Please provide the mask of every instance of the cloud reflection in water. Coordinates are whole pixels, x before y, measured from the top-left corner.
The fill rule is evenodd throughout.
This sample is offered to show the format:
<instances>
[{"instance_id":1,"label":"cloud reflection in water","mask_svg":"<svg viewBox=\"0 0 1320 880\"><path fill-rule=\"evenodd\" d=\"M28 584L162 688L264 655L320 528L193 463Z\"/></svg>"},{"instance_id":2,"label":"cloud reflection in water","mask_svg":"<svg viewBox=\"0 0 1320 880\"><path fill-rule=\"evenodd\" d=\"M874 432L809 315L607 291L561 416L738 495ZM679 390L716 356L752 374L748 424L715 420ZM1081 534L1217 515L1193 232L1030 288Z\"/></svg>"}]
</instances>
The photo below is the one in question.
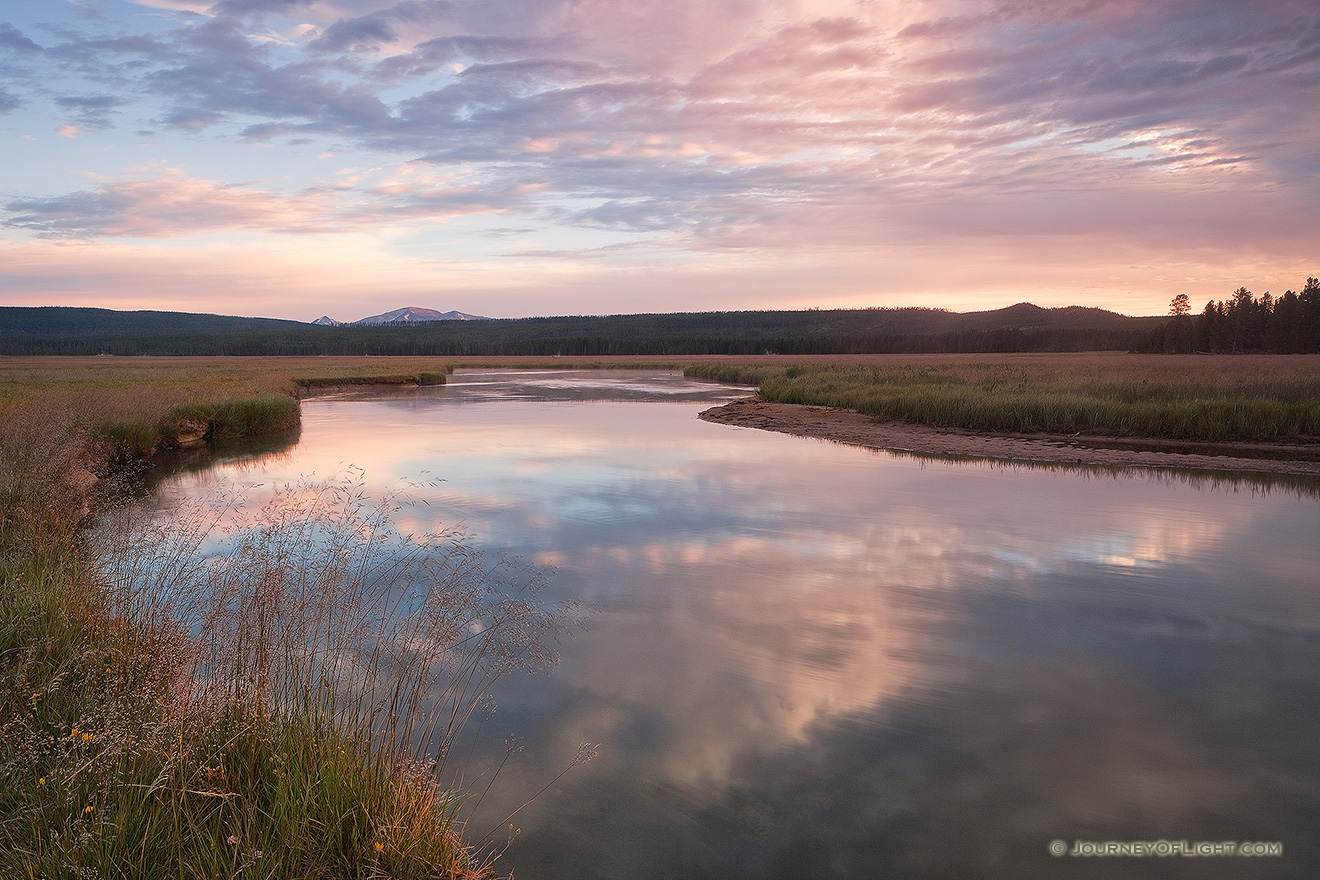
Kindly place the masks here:
<instances>
[{"instance_id":1,"label":"cloud reflection in water","mask_svg":"<svg viewBox=\"0 0 1320 880\"><path fill-rule=\"evenodd\" d=\"M507 866L534 876L628 877L984 876L1051 876L1050 839L1286 839L1286 862L1206 865L1198 876L1283 876L1317 861L1306 820L1320 802L1314 728L1303 707L1320 702L1320 608L1314 597L1320 506L1306 494L1198 485L1159 474L1048 470L926 460L699 422L694 415L709 403L628 399L586 403L581 389L557 388L539 403L497 385L498 394L453 388L381 401L308 401L301 444L266 475L270 480L358 465L382 485L426 472L444 481L417 490L428 503L404 510L404 527L420 531L462 522L479 545L557 567L553 591L599 605L589 633L566 646L554 676L508 683L485 735L496 749L507 732L523 737L528 758L500 777L473 824L482 830L559 770L582 739L601 743L601 758L554 788L519 818L525 834L506 855ZM1109 876L1179 876L1168 863L1066 866Z\"/></svg>"}]
</instances>

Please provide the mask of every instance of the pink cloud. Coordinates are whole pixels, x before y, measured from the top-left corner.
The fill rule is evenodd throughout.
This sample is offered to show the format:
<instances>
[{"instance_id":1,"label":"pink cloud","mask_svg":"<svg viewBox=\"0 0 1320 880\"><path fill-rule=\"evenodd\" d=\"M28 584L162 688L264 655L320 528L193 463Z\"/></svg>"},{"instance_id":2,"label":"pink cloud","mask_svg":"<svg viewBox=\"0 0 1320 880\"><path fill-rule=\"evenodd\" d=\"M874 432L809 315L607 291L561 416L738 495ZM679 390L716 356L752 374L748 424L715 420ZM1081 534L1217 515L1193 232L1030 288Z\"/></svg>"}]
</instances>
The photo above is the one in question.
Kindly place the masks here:
<instances>
[{"instance_id":1,"label":"pink cloud","mask_svg":"<svg viewBox=\"0 0 1320 880\"><path fill-rule=\"evenodd\" d=\"M125 237L134 238L175 238L222 230L253 229L306 232L320 229L333 204L321 193L307 193L291 196L189 177L177 169L166 168L150 179L131 179L105 182L93 189L55 198L15 200L8 205L11 226L32 230L41 236L63 238Z\"/></svg>"},{"instance_id":2,"label":"pink cloud","mask_svg":"<svg viewBox=\"0 0 1320 880\"><path fill-rule=\"evenodd\" d=\"M380 184L368 183L374 172L343 169L326 186L289 194L191 177L170 167L147 179L135 178L104 182L95 188L55 198L15 200L6 206L9 227L28 230L43 238L66 239L128 238L133 239L180 239L223 233L344 234L414 221L438 220L461 215L525 210L538 189L535 185L501 182L490 183L471 176L435 175L417 166L404 165Z\"/></svg>"},{"instance_id":3,"label":"pink cloud","mask_svg":"<svg viewBox=\"0 0 1320 880\"><path fill-rule=\"evenodd\" d=\"M724 291L723 296L812 304L954 296L934 277L959 272L958 296L1049 302L1081 277L1111 281L1158 312L1185 279L1189 293L1216 273L1258 287L1320 270L1320 255L1303 222L1320 193L1314 147L1320 127L1303 109L1320 102L1320 32L1304 3L1110 0L1084 3L862 0L732 0L617 3L612 0L462 0L441 4L358 1L269 4L232 0L153 38L70 42L57 57L123 77L113 85L71 88L48 123L88 121L63 148L100 182L67 194L13 199L5 207L12 236L96 240L259 241L271 249L248 269L252 285L284 289L278 254L285 247L298 276L339 290L360 272L323 278L287 233L335 233L342 246L411 291L449 284L419 259L387 260L388 242L402 242L463 279L478 262L487 281L458 281L476 291L528 289L553 312L587 307L620 278L646 269L646 281L627 284L637 307L663 308L662 291ZM218 143L270 181L300 180L296 186L227 182L222 158L195 176L174 170L122 174L76 152L131 121L179 152ZM495 233L486 217L514 215L517 232ZM321 171L307 158L320 153L346 157ZM465 311L516 314L538 309L468 307ZM25 108L38 98L33 90L8 102Z\"/></svg>"}]
</instances>

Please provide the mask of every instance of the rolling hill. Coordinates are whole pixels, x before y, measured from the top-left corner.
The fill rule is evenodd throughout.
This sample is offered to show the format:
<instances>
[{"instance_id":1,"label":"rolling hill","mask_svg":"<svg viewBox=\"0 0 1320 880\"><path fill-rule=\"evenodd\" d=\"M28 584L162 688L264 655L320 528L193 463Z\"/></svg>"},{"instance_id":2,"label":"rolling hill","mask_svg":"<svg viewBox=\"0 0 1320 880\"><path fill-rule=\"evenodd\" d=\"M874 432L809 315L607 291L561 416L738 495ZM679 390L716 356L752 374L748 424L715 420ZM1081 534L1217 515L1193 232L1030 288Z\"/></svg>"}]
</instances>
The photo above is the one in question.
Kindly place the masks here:
<instances>
[{"instance_id":1,"label":"rolling hill","mask_svg":"<svg viewBox=\"0 0 1320 880\"><path fill-rule=\"evenodd\" d=\"M188 313L63 307L0 307L0 354L306 355L311 354L432 355L436 356L569 355L811 354L946 352L1059 351L1141 348L1167 317L1132 317L1088 307L1044 308L1022 302L1000 310L960 313L928 308L882 308L853 310L751 311L494 319L408 308L350 324L318 323ZM382 320L392 314L405 315L424 311L461 318Z\"/></svg>"}]
</instances>

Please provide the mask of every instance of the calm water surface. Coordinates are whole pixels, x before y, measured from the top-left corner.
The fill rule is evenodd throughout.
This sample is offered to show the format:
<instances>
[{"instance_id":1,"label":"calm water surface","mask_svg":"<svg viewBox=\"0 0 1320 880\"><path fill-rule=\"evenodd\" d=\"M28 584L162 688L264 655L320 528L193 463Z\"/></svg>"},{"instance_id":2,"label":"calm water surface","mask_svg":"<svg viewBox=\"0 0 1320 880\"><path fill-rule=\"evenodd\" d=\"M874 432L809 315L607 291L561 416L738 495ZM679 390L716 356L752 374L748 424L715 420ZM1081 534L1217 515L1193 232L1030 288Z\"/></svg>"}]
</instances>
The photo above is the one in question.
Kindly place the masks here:
<instances>
[{"instance_id":1,"label":"calm water surface","mask_svg":"<svg viewBox=\"0 0 1320 880\"><path fill-rule=\"evenodd\" d=\"M475 545L555 569L552 592L597 605L586 632L567 642L552 674L503 679L468 773L476 777L514 735L523 745L469 821L477 838L569 764L580 742L600 743L598 759L573 771L512 820L518 833L499 864L522 880L581 878L1315 877L1320 870L1320 505L1310 485L1221 480L1155 471L1064 470L912 457L698 421L699 410L746 392L661 373L457 373L446 386L378 398L306 400L301 441L285 454L174 477L162 493L204 494L219 484L333 474L354 465L377 487L423 476L443 480L419 491L429 503L402 512L407 529L465 524ZM1282 858L1081 858L1049 855L1050 841L1282 841Z\"/></svg>"}]
</instances>

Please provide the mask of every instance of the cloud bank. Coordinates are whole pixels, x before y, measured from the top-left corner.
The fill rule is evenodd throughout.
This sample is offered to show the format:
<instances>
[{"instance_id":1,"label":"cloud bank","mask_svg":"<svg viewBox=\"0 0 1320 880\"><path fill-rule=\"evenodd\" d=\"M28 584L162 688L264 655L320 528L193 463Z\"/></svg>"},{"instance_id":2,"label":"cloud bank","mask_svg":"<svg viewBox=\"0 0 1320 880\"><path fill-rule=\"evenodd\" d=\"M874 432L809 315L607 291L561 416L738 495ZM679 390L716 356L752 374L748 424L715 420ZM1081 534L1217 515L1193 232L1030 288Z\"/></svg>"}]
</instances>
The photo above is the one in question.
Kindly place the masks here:
<instances>
[{"instance_id":1,"label":"cloud bank","mask_svg":"<svg viewBox=\"0 0 1320 880\"><path fill-rule=\"evenodd\" d=\"M8 175L0 196L5 235L14 249L48 238L101 244L90 252L219 234L287 241L291 233L336 234L412 269L419 293L445 281L438 263L480 260L485 282L457 279L462 294L515 313L692 309L675 290L726 294L721 306L913 304L991 307L1022 299L1158 313L1174 292L1220 296L1238 284L1294 283L1320 265L1314 234L1301 222L1317 193L1320 89L1320 14L1303 1L1076 4L797 0L631 3L506 0L228 0L212 4L156 0L106 18L51 19L44 5L26 4L0 30L0 120L29 143L36 173ZM512 295L534 271L529 263L554 263L565 285ZM644 269L649 284L605 308L604 290ZM436 304L484 310L469 299Z\"/></svg>"}]
</instances>

